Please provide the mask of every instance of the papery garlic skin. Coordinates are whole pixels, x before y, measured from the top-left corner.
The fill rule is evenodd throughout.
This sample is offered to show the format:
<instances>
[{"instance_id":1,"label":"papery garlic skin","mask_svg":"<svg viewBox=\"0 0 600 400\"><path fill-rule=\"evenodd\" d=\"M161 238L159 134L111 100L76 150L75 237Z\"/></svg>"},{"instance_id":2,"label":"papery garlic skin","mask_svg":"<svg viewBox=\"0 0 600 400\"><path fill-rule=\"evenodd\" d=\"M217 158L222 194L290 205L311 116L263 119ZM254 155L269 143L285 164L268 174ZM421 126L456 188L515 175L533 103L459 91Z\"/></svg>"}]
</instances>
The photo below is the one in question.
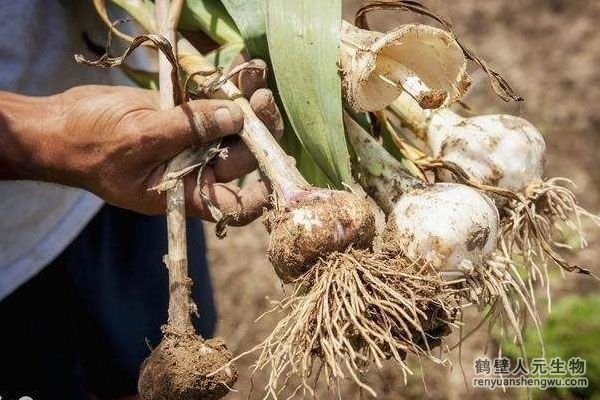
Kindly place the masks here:
<instances>
[{"instance_id":1,"label":"papery garlic skin","mask_svg":"<svg viewBox=\"0 0 600 400\"><path fill-rule=\"evenodd\" d=\"M419 102L423 108L435 108L450 104L461 98L470 84L466 71L466 60L463 51L451 34L444 30L426 25L413 24L403 25L386 33L364 30L342 21L340 66L342 73L342 84L345 97L354 110L361 112L381 110L398 98L403 92L407 92Z\"/></svg>"},{"instance_id":2,"label":"papery garlic skin","mask_svg":"<svg viewBox=\"0 0 600 400\"><path fill-rule=\"evenodd\" d=\"M437 271L461 271L467 273L484 264L497 247L499 230L499 219L498 212L494 204L487 196L476 190L463 185L451 183L439 183L404 194L397 203L389 218L384 240L404 252L409 259L429 262Z\"/></svg>"},{"instance_id":3,"label":"papery garlic skin","mask_svg":"<svg viewBox=\"0 0 600 400\"><path fill-rule=\"evenodd\" d=\"M523 118L507 115L489 115L470 118L463 118L449 110L442 110L432 114L426 139L434 157L455 163L462 168L477 183L509 189L518 192L524 192L531 183L540 182L544 173L546 146L543 136L534 126ZM445 181L452 181L452 176L446 172L440 172L440 178Z\"/></svg>"}]
</instances>

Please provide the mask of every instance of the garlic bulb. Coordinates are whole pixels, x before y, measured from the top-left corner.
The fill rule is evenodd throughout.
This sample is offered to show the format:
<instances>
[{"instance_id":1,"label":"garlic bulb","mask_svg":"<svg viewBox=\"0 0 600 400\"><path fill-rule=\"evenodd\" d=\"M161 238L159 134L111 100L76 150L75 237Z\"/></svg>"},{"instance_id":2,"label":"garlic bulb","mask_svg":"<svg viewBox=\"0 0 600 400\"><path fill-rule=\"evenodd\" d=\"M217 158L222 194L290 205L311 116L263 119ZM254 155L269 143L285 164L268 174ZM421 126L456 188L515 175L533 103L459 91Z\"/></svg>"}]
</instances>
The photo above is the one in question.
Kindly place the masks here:
<instances>
[{"instance_id":1,"label":"garlic bulb","mask_svg":"<svg viewBox=\"0 0 600 400\"><path fill-rule=\"evenodd\" d=\"M433 114L428 127L427 141L434 157L455 163L464 169L477 183L505 188L518 192L524 192L530 183L541 181L544 171L546 147L543 137L533 125L524 119L508 115L489 115L470 118L463 118L448 110L443 110ZM451 181L452 177L445 171L439 174L444 181Z\"/></svg>"},{"instance_id":2,"label":"garlic bulb","mask_svg":"<svg viewBox=\"0 0 600 400\"><path fill-rule=\"evenodd\" d=\"M405 193L398 201L389 218L384 240L404 251L409 259L427 261L438 271L453 271L457 270L467 273L484 264L497 247L499 228L499 219L498 212L494 204L486 195L466 186L450 183L439 183Z\"/></svg>"}]
</instances>

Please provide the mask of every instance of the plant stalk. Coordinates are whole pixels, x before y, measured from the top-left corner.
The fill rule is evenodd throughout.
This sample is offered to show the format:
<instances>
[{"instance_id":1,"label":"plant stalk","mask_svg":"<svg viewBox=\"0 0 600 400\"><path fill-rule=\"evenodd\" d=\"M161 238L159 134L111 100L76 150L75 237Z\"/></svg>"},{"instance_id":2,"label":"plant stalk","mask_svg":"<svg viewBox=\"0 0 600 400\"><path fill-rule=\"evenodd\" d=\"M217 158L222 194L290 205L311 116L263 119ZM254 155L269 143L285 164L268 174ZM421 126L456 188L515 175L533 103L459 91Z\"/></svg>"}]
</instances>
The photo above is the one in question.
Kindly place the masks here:
<instances>
[{"instance_id":1,"label":"plant stalk","mask_svg":"<svg viewBox=\"0 0 600 400\"><path fill-rule=\"evenodd\" d=\"M398 199L403 194L425 186L423 182L416 178L407 171L403 165L390 154L345 111L344 118L348 137L356 153L358 160L358 170L359 174L356 178L363 186L369 195L373 197L386 215L392 212Z\"/></svg>"},{"instance_id":2,"label":"plant stalk","mask_svg":"<svg viewBox=\"0 0 600 400\"><path fill-rule=\"evenodd\" d=\"M193 333L194 331L191 321L191 305L190 290L191 282L188 276L187 241L184 184L182 179L178 179L174 187L166 191L167 205L168 253L164 259L169 275L169 290L168 323L177 333ZM175 30L183 1L179 0L172 1L169 8L170 0L157 0L155 9L158 33L167 39L175 52L177 51ZM162 52L159 52L159 70L160 104L162 109L174 108L175 104L173 83L171 78L172 66Z\"/></svg>"},{"instance_id":3,"label":"plant stalk","mask_svg":"<svg viewBox=\"0 0 600 400\"><path fill-rule=\"evenodd\" d=\"M260 170L268 177L277 196L277 204L284 205L289 199L293 198L295 193L309 189L310 185L298 171L295 167L295 161L283 151L270 132L262 122L255 114L248 101L234 84L230 81L226 81L223 85L209 95L214 98L221 98L233 100L242 110L244 117L244 126L239 135L246 144L259 163ZM180 36L178 40L179 51L178 58L181 67L186 73L191 74L200 70L209 70L213 68L212 64L203 56L186 40ZM207 77L200 75L194 75L192 79L199 85L205 84Z\"/></svg>"},{"instance_id":4,"label":"plant stalk","mask_svg":"<svg viewBox=\"0 0 600 400\"><path fill-rule=\"evenodd\" d=\"M403 125L409 129L418 137L422 140L427 141L428 136L436 135L438 129L435 128L438 126L445 126L459 123L464 118L447 108L443 108L436 110L428 110L422 109L416 101L407 94L404 93L389 105L389 109L401 120Z\"/></svg>"},{"instance_id":5,"label":"plant stalk","mask_svg":"<svg viewBox=\"0 0 600 400\"><path fill-rule=\"evenodd\" d=\"M389 108L402 122L404 126L411 130L416 136L423 140L426 138L429 121L432 112L427 110L422 109L419 105L411 96L406 93L402 93L395 101L390 104Z\"/></svg>"}]
</instances>

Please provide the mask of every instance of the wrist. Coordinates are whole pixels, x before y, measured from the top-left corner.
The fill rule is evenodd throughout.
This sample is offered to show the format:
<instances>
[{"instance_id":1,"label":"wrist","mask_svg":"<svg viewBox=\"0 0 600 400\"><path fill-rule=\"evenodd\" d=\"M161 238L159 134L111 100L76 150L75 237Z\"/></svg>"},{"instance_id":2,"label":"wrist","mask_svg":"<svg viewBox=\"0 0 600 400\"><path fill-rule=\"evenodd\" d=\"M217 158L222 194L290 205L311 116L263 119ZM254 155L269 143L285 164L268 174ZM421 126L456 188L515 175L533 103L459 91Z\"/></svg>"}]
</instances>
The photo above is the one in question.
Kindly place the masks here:
<instances>
[{"instance_id":1,"label":"wrist","mask_svg":"<svg viewBox=\"0 0 600 400\"><path fill-rule=\"evenodd\" d=\"M24 96L0 91L0 180L40 180L61 183L58 172L55 167L57 159L61 157L54 148L52 139L56 132L60 131L61 111L59 96L37 97Z\"/></svg>"}]
</instances>

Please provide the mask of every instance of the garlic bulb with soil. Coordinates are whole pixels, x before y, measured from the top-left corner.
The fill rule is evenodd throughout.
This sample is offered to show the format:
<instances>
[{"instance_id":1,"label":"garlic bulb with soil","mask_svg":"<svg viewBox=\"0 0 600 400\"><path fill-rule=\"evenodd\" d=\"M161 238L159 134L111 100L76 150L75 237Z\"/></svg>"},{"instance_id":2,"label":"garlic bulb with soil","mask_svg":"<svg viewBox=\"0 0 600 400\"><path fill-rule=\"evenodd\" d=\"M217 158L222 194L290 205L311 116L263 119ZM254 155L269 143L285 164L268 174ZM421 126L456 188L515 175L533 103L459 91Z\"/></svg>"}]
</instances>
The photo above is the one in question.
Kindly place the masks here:
<instances>
[{"instance_id":1,"label":"garlic bulb with soil","mask_svg":"<svg viewBox=\"0 0 600 400\"><path fill-rule=\"evenodd\" d=\"M270 233L268 252L269 259L280 279L287 283L292 282L307 271L320 258L334 252L342 252L349 247L360 248L367 248L371 246L375 233L375 218L370 205L353 193L328 190L316 190L304 193L300 193L289 200L284 207L269 215L266 222L267 228Z\"/></svg>"},{"instance_id":2,"label":"garlic bulb with soil","mask_svg":"<svg viewBox=\"0 0 600 400\"><path fill-rule=\"evenodd\" d=\"M341 191L315 188L309 185L295 167L291 158L287 156L270 134L253 134L245 128L241 135L244 140L257 159L262 172L268 177L273 188L274 208L267 217L266 224L269 234L268 257L280 279L286 283L290 283L307 271L321 258L336 252L342 252L349 247L360 248L369 248L376 233L375 224L375 217L369 202L353 193Z\"/></svg>"},{"instance_id":3,"label":"garlic bulb with soil","mask_svg":"<svg viewBox=\"0 0 600 400\"><path fill-rule=\"evenodd\" d=\"M200 399L215 400L225 397L232 389L238 377L238 370L231 362L233 356L221 338L205 340L192 332L185 334L169 332L165 332L165 336L159 345L144 362L141 367L138 385L138 391L143 399L167 399L196 400Z\"/></svg>"},{"instance_id":4,"label":"garlic bulb with soil","mask_svg":"<svg viewBox=\"0 0 600 400\"><path fill-rule=\"evenodd\" d=\"M426 261L438 271L461 271L468 273L479 265L483 265L497 246L499 231L499 219L498 212L493 202L484 194L467 186L451 183L427 184L409 174L399 162L347 115L345 119L349 138L357 155L356 171L358 180L369 194L373 197L388 216L387 226L383 236L383 246L397 248L404 256L413 261Z\"/></svg>"},{"instance_id":5,"label":"garlic bulb with soil","mask_svg":"<svg viewBox=\"0 0 600 400\"><path fill-rule=\"evenodd\" d=\"M343 20L342 24L340 65L343 77L342 84L346 100L355 111L376 111L384 108L406 91L424 108L437 108L445 104L451 104L462 97L470 84L466 71L466 61L463 51L454 38L449 32L426 25L408 24L384 33L360 29Z\"/></svg>"}]
</instances>

